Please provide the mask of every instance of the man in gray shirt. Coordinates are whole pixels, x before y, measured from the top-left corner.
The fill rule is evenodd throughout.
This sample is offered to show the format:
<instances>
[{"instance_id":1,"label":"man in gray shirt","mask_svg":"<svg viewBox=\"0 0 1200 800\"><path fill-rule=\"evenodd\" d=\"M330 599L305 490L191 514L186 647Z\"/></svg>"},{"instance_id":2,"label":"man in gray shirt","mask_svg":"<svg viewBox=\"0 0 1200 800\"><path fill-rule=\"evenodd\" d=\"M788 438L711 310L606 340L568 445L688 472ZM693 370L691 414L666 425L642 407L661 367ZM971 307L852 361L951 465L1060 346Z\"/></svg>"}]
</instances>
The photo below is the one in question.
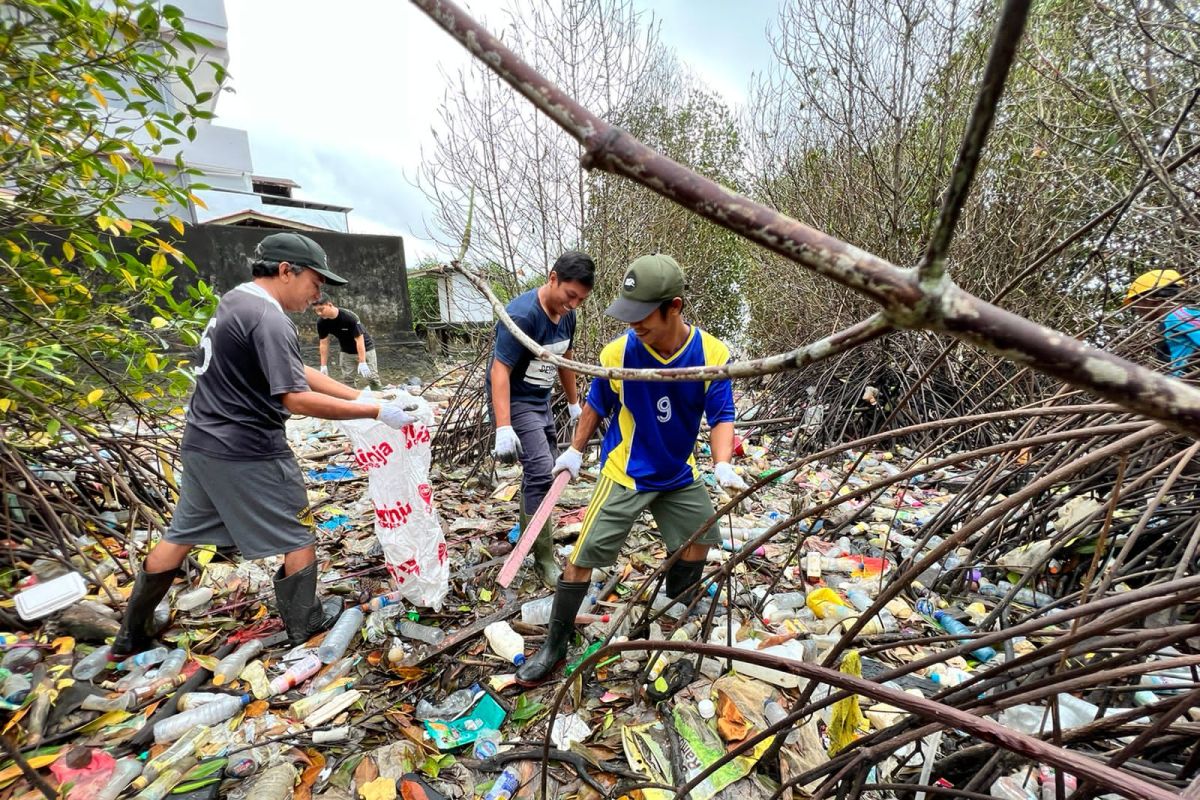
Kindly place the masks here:
<instances>
[{"instance_id":1,"label":"man in gray shirt","mask_svg":"<svg viewBox=\"0 0 1200 800\"><path fill-rule=\"evenodd\" d=\"M202 361L195 371L196 387L188 407L181 456L183 466L179 498L169 530L147 556L130 597L120 631L113 645L114 656L136 653L153 645L153 611L170 587L191 547L199 544L234 545L250 560L282 554L283 563L274 580L277 605L292 643L299 644L331 625L342 607L339 601L318 602L314 523L299 465L287 442L284 423L292 413L327 419L373 418L398 429L416 422L398 403L357 403L360 392L302 364L297 331L285 312L302 312L317 299L324 284L343 285L348 282L328 269L325 252L310 238L291 232L271 234L258 243L251 266L253 280L225 293L201 340Z\"/></svg>"}]
</instances>

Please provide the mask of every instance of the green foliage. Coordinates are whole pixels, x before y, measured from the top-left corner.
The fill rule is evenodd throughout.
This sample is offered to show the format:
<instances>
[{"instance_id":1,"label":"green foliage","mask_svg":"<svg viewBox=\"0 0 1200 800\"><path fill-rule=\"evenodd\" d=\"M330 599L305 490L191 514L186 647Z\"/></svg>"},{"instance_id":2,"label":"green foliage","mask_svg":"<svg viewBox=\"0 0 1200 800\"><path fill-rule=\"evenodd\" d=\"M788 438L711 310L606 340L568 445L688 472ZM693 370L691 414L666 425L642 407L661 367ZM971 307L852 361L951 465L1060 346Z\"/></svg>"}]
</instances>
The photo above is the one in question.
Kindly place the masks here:
<instances>
[{"instance_id":1,"label":"green foliage","mask_svg":"<svg viewBox=\"0 0 1200 800\"><path fill-rule=\"evenodd\" d=\"M168 211L198 201L161 169L161 161L173 158L175 175L190 173L178 155L180 144L195 137L194 121L212 116L204 107L212 92L196 91L198 70L221 70L196 54L209 43L184 28L180 9L150 1L114 0L101 6L81 0L18 1L0 7L0 219L0 415L19 414L35 426L49 417L76 423L93 415L103 401L121 398L130 403L186 391L190 383L180 363L164 355L170 343L194 344L216 298L202 282L185 296L175 290L173 273L178 265L192 265L150 222L129 218L124 211L133 200L152 208L180 234L184 224Z\"/></svg>"},{"instance_id":2,"label":"green foliage","mask_svg":"<svg viewBox=\"0 0 1200 800\"><path fill-rule=\"evenodd\" d=\"M410 302L414 325L425 325L438 322L440 317L437 283L435 278L428 276L409 278L408 283Z\"/></svg>"}]
</instances>

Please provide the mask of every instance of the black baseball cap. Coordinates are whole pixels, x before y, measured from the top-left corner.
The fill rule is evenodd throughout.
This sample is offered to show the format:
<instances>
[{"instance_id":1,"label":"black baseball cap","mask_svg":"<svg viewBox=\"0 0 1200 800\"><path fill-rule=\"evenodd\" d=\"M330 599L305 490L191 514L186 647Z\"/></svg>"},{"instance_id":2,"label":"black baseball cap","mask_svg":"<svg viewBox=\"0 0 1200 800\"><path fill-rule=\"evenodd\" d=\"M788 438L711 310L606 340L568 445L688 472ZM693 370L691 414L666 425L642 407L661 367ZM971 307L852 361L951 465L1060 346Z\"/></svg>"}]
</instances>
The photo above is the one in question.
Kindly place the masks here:
<instances>
[{"instance_id":1,"label":"black baseball cap","mask_svg":"<svg viewBox=\"0 0 1200 800\"><path fill-rule=\"evenodd\" d=\"M348 281L329 270L325 252L315 241L301 234L290 232L282 232L269 235L259 242L255 250L255 258L270 261L285 262L309 268L323 276L328 284L336 286L346 285Z\"/></svg>"},{"instance_id":2,"label":"black baseball cap","mask_svg":"<svg viewBox=\"0 0 1200 800\"><path fill-rule=\"evenodd\" d=\"M682 269L670 255L655 254L640 257L632 262L624 276L619 296L606 310L605 314L618 320L630 324L642 321L664 302L683 295L686 286Z\"/></svg>"}]
</instances>

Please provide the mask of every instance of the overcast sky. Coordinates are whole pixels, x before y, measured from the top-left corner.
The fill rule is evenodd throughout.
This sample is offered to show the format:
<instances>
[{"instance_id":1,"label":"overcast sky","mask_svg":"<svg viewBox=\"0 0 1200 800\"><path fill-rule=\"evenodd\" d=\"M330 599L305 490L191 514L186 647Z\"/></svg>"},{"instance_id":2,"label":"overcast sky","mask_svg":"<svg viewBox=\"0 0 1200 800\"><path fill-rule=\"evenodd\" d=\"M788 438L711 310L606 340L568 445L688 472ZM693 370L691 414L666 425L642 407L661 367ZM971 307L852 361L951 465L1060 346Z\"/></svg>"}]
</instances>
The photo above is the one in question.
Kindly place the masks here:
<instances>
[{"instance_id":1,"label":"overcast sky","mask_svg":"<svg viewBox=\"0 0 1200 800\"><path fill-rule=\"evenodd\" d=\"M256 173L293 179L303 187L297 194L307 199L351 206L350 231L404 235L409 266L425 255L446 256L426 236L432 213L422 194L410 184L424 148L430 150L437 106L446 88L445 74L454 74L467 58L467 52L410 3L393 0L343 0L333 5L325 0L226 0L232 93L223 94L217 105L217 123L248 130ZM777 13L779 0L635 0L635 4L660 18L662 39L697 75L734 104L743 102L752 74L765 70L771 60L765 32ZM462 4L477 18L497 15L500 0L477 0Z\"/></svg>"}]
</instances>

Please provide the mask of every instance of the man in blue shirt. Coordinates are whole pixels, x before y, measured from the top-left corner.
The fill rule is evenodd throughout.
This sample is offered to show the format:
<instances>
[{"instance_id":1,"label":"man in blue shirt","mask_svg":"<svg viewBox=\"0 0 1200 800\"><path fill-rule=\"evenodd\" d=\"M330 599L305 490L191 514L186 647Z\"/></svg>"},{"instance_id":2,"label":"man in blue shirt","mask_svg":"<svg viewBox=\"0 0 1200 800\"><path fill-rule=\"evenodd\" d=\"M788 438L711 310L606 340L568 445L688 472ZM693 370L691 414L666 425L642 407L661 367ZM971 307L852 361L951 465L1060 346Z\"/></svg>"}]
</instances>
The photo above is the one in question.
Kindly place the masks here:
<instances>
[{"instance_id":1,"label":"man in blue shirt","mask_svg":"<svg viewBox=\"0 0 1200 800\"><path fill-rule=\"evenodd\" d=\"M582 451L604 418L609 424L601 447L601 473L584 518L580 535L556 589L547 638L542 648L516 671L517 683L533 687L548 678L567 653L576 615L589 586L593 568L606 568L615 563L632 526L646 509L652 513L668 551L674 554L715 511L693 456L702 416L708 420L716 480L724 489L741 490L747 486L732 466L734 406L730 381L650 382L595 378L569 449L556 460L553 472L568 471L577 478L582 462ZM619 296L605 313L629 325L631 329L601 350L600 365L615 368L675 368L724 365L729 359L729 349L718 339L683 320L685 280L680 266L668 255L646 255L634 261L626 271ZM666 595L679 599L700 580L710 546L720 540L715 525L698 542L688 545L666 575Z\"/></svg>"},{"instance_id":2,"label":"man in blue shirt","mask_svg":"<svg viewBox=\"0 0 1200 800\"><path fill-rule=\"evenodd\" d=\"M514 464L519 460L523 469L519 512L521 530L540 505L552 482L551 470L558 453L556 428L551 412L551 391L556 377L561 380L572 422L581 414L575 372L537 358L502 325L496 327L494 354L485 379L495 428L495 457L503 463ZM590 256L571 250L557 258L545 284L513 299L505 310L523 332L553 354L571 358L576 323L574 310L585 300L594 285L595 266ZM532 550L540 577L549 588L557 584L559 570L554 558L552 524L547 521Z\"/></svg>"},{"instance_id":3,"label":"man in blue shirt","mask_svg":"<svg viewBox=\"0 0 1200 800\"><path fill-rule=\"evenodd\" d=\"M1131 284L1126 294L1125 305L1132 308L1144 321L1157 323L1160 337L1155 343L1158 354L1172 376L1181 377L1196 366L1193 359L1200 348L1200 308L1179 304L1175 298L1185 287L1182 276L1176 270L1154 270L1139 275Z\"/></svg>"}]
</instances>

